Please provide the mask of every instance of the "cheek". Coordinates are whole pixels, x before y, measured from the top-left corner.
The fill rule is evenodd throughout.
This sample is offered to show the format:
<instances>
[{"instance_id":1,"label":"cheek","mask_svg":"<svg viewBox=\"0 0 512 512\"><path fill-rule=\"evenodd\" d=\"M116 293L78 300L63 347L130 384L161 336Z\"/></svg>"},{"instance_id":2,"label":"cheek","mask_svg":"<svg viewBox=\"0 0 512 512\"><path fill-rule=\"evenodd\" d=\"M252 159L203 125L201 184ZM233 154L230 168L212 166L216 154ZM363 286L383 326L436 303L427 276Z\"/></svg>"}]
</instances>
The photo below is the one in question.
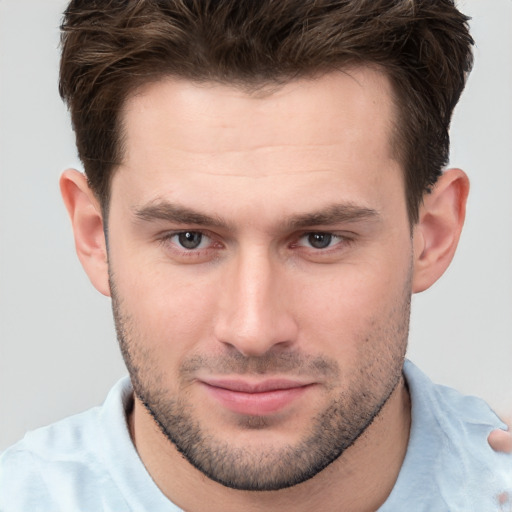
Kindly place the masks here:
<instances>
[{"instance_id":1,"label":"cheek","mask_svg":"<svg viewBox=\"0 0 512 512\"><path fill-rule=\"evenodd\" d=\"M141 264L130 265L121 263L114 265L116 288L122 303L123 310L132 320L132 324L138 333L137 338L150 350L156 351L162 360L175 359L188 352L198 343L206 338L211 331L211 319L214 315L215 299L212 286L204 279L187 270L179 271L168 264Z\"/></svg>"},{"instance_id":2,"label":"cheek","mask_svg":"<svg viewBox=\"0 0 512 512\"><path fill-rule=\"evenodd\" d=\"M343 268L323 279L315 281L315 286L308 286L308 293L297 293L297 313L302 331L311 345L310 349L327 350L341 358L350 359L356 358L362 347L369 344L389 343L390 332L401 328L410 293L409 274L409 262L404 261L402 266L398 266L396 262L390 265L383 263L359 267L355 266ZM323 340L324 348L318 345Z\"/></svg>"}]
</instances>

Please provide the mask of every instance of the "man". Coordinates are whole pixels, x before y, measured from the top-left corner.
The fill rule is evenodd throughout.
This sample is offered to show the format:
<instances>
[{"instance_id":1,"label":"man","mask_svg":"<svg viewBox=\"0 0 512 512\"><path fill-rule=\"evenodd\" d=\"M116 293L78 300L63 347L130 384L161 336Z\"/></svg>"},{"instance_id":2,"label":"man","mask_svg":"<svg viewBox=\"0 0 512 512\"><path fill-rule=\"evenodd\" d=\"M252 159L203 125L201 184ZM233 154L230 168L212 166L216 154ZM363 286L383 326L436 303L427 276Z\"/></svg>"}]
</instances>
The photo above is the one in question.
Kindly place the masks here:
<instances>
[{"instance_id":1,"label":"man","mask_svg":"<svg viewBox=\"0 0 512 512\"><path fill-rule=\"evenodd\" d=\"M95 288L111 297L119 341L131 377L114 387L104 406L31 434L1 456L1 510L294 510L499 510L511 485L510 457L492 452L486 438L493 429L505 426L483 402L435 385L405 358L411 294L429 288L450 264L462 227L469 184L462 170L441 171L448 159L448 125L471 65L471 40L465 19L448 0L432 1L166 1L70 2L64 22L61 92L69 106L86 175L67 170L60 185L72 221L78 255Z\"/></svg>"}]
</instances>

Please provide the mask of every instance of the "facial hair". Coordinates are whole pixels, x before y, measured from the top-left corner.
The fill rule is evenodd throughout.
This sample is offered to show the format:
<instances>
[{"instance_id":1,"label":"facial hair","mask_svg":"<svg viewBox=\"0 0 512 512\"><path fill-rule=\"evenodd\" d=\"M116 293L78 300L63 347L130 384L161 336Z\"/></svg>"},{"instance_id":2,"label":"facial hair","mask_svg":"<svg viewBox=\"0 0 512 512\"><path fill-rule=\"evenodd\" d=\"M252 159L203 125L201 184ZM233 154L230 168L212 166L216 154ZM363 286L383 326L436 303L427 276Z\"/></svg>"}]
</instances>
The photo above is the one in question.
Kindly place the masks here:
<instances>
[{"instance_id":1,"label":"facial hair","mask_svg":"<svg viewBox=\"0 0 512 512\"><path fill-rule=\"evenodd\" d=\"M118 296L114 279L111 274L111 291L113 312L119 344L132 382L134 392L165 436L189 463L209 478L227 487L247 491L268 491L282 489L296 485L313 477L342 455L370 426L390 397L401 379L408 334L410 311L410 283L406 284L403 296L394 305L384 322L376 322L359 341L358 346L360 366L350 372L349 384L340 390L335 385L345 371L336 360L322 356L312 356L294 351L277 353L270 351L263 356L247 357L237 352L231 352L221 355L192 355L183 361L179 371L180 393L172 393L162 384L165 380L155 365L159 355L149 352L151 344L142 339L129 312L124 310L122 298ZM327 405L313 417L307 430L299 441L276 447L235 447L223 434L212 434L198 418L187 390L198 370L207 370L213 374L228 375L282 375L314 377L332 383L333 392L337 389ZM248 431L271 428L273 419L263 416L240 417L238 428Z\"/></svg>"}]
</instances>

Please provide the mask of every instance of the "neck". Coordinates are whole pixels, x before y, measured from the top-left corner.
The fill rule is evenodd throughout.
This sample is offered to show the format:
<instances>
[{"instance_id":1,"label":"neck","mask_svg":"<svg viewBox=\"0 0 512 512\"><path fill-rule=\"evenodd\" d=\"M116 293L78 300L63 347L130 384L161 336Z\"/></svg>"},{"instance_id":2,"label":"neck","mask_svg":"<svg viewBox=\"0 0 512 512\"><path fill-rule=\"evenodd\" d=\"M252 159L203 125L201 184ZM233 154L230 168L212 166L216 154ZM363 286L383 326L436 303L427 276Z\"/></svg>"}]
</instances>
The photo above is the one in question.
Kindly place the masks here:
<instances>
[{"instance_id":1,"label":"neck","mask_svg":"<svg viewBox=\"0 0 512 512\"><path fill-rule=\"evenodd\" d=\"M342 510L349 512L368 512L377 510L388 497L397 479L407 448L411 417L409 396L403 378L379 414L358 440L334 462L310 480L296 486L278 491L260 492L237 491L223 486L209 479L187 462L160 431L141 403L136 398L133 412L129 419L133 441L146 468L162 492L174 503L187 512L260 512L264 511L299 512L314 510L318 512L332 512Z\"/></svg>"}]
</instances>

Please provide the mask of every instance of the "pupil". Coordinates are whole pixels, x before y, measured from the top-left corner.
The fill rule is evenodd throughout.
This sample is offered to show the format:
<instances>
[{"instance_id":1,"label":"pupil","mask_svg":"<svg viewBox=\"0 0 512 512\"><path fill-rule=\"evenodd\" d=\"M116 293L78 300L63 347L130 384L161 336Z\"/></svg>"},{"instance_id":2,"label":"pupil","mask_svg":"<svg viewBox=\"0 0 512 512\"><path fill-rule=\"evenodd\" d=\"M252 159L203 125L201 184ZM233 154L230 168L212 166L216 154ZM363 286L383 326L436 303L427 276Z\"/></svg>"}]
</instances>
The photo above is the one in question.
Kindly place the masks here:
<instances>
[{"instance_id":1,"label":"pupil","mask_svg":"<svg viewBox=\"0 0 512 512\"><path fill-rule=\"evenodd\" d=\"M193 249L197 248L200 244L202 240L202 234L198 232L183 232L178 235L179 242L184 248L189 249Z\"/></svg>"},{"instance_id":2,"label":"pupil","mask_svg":"<svg viewBox=\"0 0 512 512\"><path fill-rule=\"evenodd\" d=\"M332 239L332 235L327 233L311 233L308 237L308 241L313 248L322 249L328 247L330 244Z\"/></svg>"}]
</instances>

